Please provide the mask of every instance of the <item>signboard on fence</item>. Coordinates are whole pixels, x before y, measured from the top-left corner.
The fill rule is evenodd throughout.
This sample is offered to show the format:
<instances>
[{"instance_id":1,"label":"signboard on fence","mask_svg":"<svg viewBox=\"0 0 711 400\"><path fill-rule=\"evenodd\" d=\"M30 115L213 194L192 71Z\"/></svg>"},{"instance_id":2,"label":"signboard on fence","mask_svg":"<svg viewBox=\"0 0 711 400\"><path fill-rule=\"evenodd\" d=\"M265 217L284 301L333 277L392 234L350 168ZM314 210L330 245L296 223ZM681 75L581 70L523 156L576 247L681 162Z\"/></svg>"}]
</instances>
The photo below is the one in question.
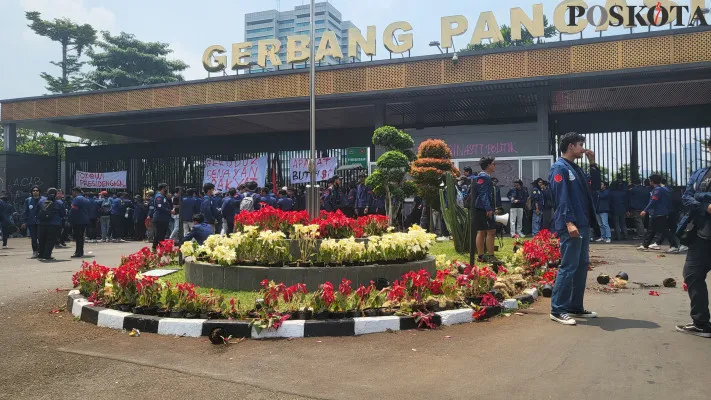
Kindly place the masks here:
<instances>
[{"instance_id":1,"label":"signboard on fence","mask_svg":"<svg viewBox=\"0 0 711 400\"><path fill-rule=\"evenodd\" d=\"M105 172L101 173L91 172L76 171L75 180L75 186L82 188L105 189L116 189L127 188L126 182L127 180L127 171Z\"/></svg>"},{"instance_id":2,"label":"signboard on fence","mask_svg":"<svg viewBox=\"0 0 711 400\"><path fill-rule=\"evenodd\" d=\"M235 161L225 161L209 159L205 160L205 166L203 184L208 183L213 183L216 189L224 191L230 188L236 188L241 184L253 181L260 187L264 187L265 183L267 166L267 156L251 159Z\"/></svg>"},{"instance_id":3,"label":"signboard on fence","mask_svg":"<svg viewBox=\"0 0 711 400\"><path fill-rule=\"evenodd\" d=\"M367 170L368 166L368 154L369 147L352 147L347 149L346 161L346 165L351 165L360 164L363 168Z\"/></svg>"},{"instance_id":4,"label":"signboard on fence","mask_svg":"<svg viewBox=\"0 0 711 400\"><path fill-rule=\"evenodd\" d=\"M305 158L292 158L290 162L291 183L310 183L310 174L308 170L309 159ZM316 158L316 181L322 181L327 180L335 175L335 171L337 167L337 159L332 157Z\"/></svg>"}]
</instances>

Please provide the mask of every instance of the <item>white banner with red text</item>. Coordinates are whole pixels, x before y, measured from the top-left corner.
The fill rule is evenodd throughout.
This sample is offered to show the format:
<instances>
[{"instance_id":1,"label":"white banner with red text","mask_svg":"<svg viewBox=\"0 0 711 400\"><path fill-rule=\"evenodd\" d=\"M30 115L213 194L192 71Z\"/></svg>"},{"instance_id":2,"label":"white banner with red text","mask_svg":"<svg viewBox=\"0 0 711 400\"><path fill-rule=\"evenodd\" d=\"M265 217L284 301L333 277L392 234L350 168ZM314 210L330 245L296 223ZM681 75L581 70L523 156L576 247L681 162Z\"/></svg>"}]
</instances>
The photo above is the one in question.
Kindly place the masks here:
<instances>
[{"instance_id":1,"label":"white banner with red text","mask_svg":"<svg viewBox=\"0 0 711 400\"><path fill-rule=\"evenodd\" d=\"M127 180L127 171L105 172L101 173L93 172L76 171L75 180L75 186L81 188L104 189L116 189L127 188L126 182Z\"/></svg>"}]
</instances>

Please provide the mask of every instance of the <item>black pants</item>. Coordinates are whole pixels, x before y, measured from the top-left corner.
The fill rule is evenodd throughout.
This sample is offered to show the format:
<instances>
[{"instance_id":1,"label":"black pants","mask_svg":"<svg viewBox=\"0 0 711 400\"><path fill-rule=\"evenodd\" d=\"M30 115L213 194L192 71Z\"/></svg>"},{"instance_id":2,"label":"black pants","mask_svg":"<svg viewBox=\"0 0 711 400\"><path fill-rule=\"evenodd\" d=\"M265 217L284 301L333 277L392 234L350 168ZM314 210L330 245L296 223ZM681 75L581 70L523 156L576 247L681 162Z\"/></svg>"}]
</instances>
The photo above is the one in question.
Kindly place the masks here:
<instances>
[{"instance_id":1,"label":"black pants","mask_svg":"<svg viewBox=\"0 0 711 400\"><path fill-rule=\"evenodd\" d=\"M59 237L61 226L55 225L40 225L38 230L39 250L39 259L49 259L52 255L52 251L54 247L55 243Z\"/></svg>"},{"instance_id":2,"label":"black pants","mask_svg":"<svg viewBox=\"0 0 711 400\"><path fill-rule=\"evenodd\" d=\"M660 216L656 217L650 218L650 229L648 229L645 235L643 242L643 247L648 247L652 243L654 239L657 234L661 234L662 238L666 238L669 242L671 247L679 247L678 239L674 235L669 229L668 221L667 216Z\"/></svg>"},{"instance_id":3,"label":"black pants","mask_svg":"<svg viewBox=\"0 0 711 400\"><path fill-rule=\"evenodd\" d=\"M138 241L142 241L145 239L146 235L146 231L145 222L143 221L136 221L134 224L134 239Z\"/></svg>"},{"instance_id":4,"label":"black pants","mask_svg":"<svg viewBox=\"0 0 711 400\"><path fill-rule=\"evenodd\" d=\"M86 236L91 240L96 240L97 238L97 218L89 219L89 223L86 228Z\"/></svg>"},{"instance_id":5,"label":"black pants","mask_svg":"<svg viewBox=\"0 0 711 400\"><path fill-rule=\"evenodd\" d=\"M73 236L76 246L74 255L84 256L84 244L85 232L88 225L81 224L73 225Z\"/></svg>"},{"instance_id":6,"label":"black pants","mask_svg":"<svg viewBox=\"0 0 711 400\"><path fill-rule=\"evenodd\" d=\"M711 319L709 311L708 292L706 281L707 274L711 269L711 241L697 238L689 247L683 271L684 281L688 287L688 293L691 304L691 310L690 315L695 325L699 327L711 326Z\"/></svg>"},{"instance_id":7,"label":"black pants","mask_svg":"<svg viewBox=\"0 0 711 400\"><path fill-rule=\"evenodd\" d=\"M541 224L541 229L543 229L550 230L551 228L552 219L553 215L553 210L549 208L544 208L543 213Z\"/></svg>"},{"instance_id":8,"label":"black pants","mask_svg":"<svg viewBox=\"0 0 711 400\"><path fill-rule=\"evenodd\" d=\"M667 224L668 228L672 233L675 232L678 222L678 213L672 213L667 216ZM665 237L661 235L657 237L656 244L661 245L663 244Z\"/></svg>"},{"instance_id":9,"label":"black pants","mask_svg":"<svg viewBox=\"0 0 711 400\"><path fill-rule=\"evenodd\" d=\"M153 241L153 246L151 247L155 250L160 242L166 239L167 231L168 233L169 222L161 222L153 221L154 230L155 230Z\"/></svg>"},{"instance_id":10,"label":"black pants","mask_svg":"<svg viewBox=\"0 0 711 400\"><path fill-rule=\"evenodd\" d=\"M33 252L38 252L39 250L38 234L39 226L38 224L29 224L28 227L30 233L31 245Z\"/></svg>"},{"instance_id":11,"label":"black pants","mask_svg":"<svg viewBox=\"0 0 711 400\"><path fill-rule=\"evenodd\" d=\"M3 246L7 246L8 240L11 234L11 226L13 225L3 223L1 224L0 225L0 231L2 231L2 244Z\"/></svg>"},{"instance_id":12,"label":"black pants","mask_svg":"<svg viewBox=\"0 0 711 400\"><path fill-rule=\"evenodd\" d=\"M115 241L123 238L123 228L124 220L123 215L111 215L110 221L111 223L111 227L113 228L113 232L112 237Z\"/></svg>"}]
</instances>

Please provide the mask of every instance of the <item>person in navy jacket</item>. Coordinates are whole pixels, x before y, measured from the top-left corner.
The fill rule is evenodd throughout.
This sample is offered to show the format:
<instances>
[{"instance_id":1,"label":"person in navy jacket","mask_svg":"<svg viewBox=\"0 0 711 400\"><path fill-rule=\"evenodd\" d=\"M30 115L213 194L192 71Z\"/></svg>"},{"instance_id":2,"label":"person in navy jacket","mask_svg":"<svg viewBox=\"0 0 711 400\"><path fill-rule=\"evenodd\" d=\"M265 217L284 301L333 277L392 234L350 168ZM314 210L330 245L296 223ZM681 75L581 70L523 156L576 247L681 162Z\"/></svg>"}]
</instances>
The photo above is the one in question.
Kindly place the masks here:
<instances>
[{"instance_id":1,"label":"person in navy jacket","mask_svg":"<svg viewBox=\"0 0 711 400\"><path fill-rule=\"evenodd\" d=\"M226 194L222 202L221 208L221 212L223 217L222 229L221 234L225 235L226 234L228 235L234 232L234 224L235 212L239 207L239 203L236 198L237 192L237 188L230 188Z\"/></svg>"},{"instance_id":2,"label":"person in navy jacket","mask_svg":"<svg viewBox=\"0 0 711 400\"><path fill-rule=\"evenodd\" d=\"M74 187L72 190L72 195L73 199L71 205L71 210L69 216L69 222L72 227L73 237L76 245L74 254L70 257L75 258L84 257L84 241L86 229L90 221L89 215L93 206L91 200L87 199L80 188Z\"/></svg>"},{"instance_id":3,"label":"person in navy jacket","mask_svg":"<svg viewBox=\"0 0 711 400\"><path fill-rule=\"evenodd\" d=\"M528 198L528 194L523 186L523 182L520 180L515 180L513 183L514 187L507 192L507 196L511 202L510 215L510 233L512 237L516 235L522 238L526 236L522 232L524 213L524 207Z\"/></svg>"},{"instance_id":4,"label":"person in navy jacket","mask_svg":"<svg viewBox=\"0 0 711 400\"><path fill-rule=\"evenodd\" d=\"M351 182L348 186L348 191L345 198L345 203L343 209L344 214L350 218L354 218L356 216L355 207L356 209L357 188L357 182Z\"/></svg>"},{"instance_id":5,"label":"person in navy jacket","mask_svg":"<svg viewBox=\"0 0 711 400\"><path fill-rule=\"evenodd\" d=\"M40 188L37 186L33 186L31 192L31 196L26 199L24 203L24 208L21 220L22 222L22 229L29 228L31 243L31 245L33 252L32 258L37 258L39 254L39 246L38 237L39 221L37 217L37 210L38 212L40 202L45 199L40 194Z\"/></svg>"},{"instance_id":6,"label":"person in navy jacket","mask_svg":"<svg viewBox=\"0 0 711 400\"><path fill-rule=\"evenodd\" d=\"M134 204L133 220L134 228L134 239L137 241L141 241L145 240L146 234L146 219L148 215L148 208L147 203L142 199L140 195L135 195L133 204Z\"/></svg>"},{"instance_id":7,"label":"person in navy jacket","mask_svg":"<svg viewBox=\"0 0 711 400\"><path fill-rule=\"evenodd\" d=\"M192 220L193 215L200 213L201 204L201 200L198 195L197 189L193 188L189 188L186 193L181 200L180 212L183 225L183 233L191 232L190 231L193 225Z\"/></svg>"},{"instance_id":8,"label":"person in navy jacket","mask_svg":"<svg viewBox=\"0 0 711 400\"><path fill-rule=\"evenodd\" d=\"M294 207L294 203L293 199L288 196L288 192L287 191L283 189L279 191L279 197L277 201L277 205L280 210L285 211L292 211Z\"/></svg>"},{"instance_id":9,"label":"person in navy jacket","mask_svg":"<svg viewBox=\"0 0 711 400\"><path fill-rule=\"evenodd\" d=\"M117 194L111 201L110 222L110 227L112 231L112 237L114 242L123 242L125 213L127 206L124 201L125 197L125 193L122 192Z\"/></svg>"},{"instance_id":10,"label":"person in navy jacket","mask_svg":"<svg viewBox=\"0 0 711 400\"><path fill-rule=\"evenodd\" d=\"M199 244L202 245L207 238L214 233L213 226L204 222L204 216L199 213L192 216L193 225L192 229L184 237L182 241L187 242L194 240Z\"/></svg>"},{"instance_id":11,"label":"person in navy jacket","mask_svg":"<svg viewBox=\"0 0 711 400\"><path fill-rule=\"evenodd\" d=\"M258 199L257 200L258 205L259 203L260 208L266 205L271 207L275 207L276 205L276 200L271 194L267 188L261 188L259 191L260 194Z\"/></svg>"},{"instance_id":12,"label":"person in navy jacket","mask_svg":"<svg viewBox=\"0 0 711 400\"><path fill-rule=\"evenodd\" d=\"M154 235L152 249L154 251L156 250L159 243L166 239L169 223L171 219L172 202L168 195L169 188L167 183L160 183L158 186L158 190L154 200L155 208L148 214L154 228Z\"/></svg>"},{"instance_id":13,"label":"person in navy jacket","mask_svg":"<svg viewBox=\"0 0 711 400\"><path fill-rule=\"evenodd\" d=\"M653 242L657 234L661 234L663 238L667 238L671 246L667 253L679 253L679 243L677 238L669 229L668 219L672 206L671 196L670 192L661 185L662 181L661 175L655 174L649 177L653 190L648 204L642 212L640 216L645 217L648 213L650 220L649 226L642 244L638 249L641 250L647 250L651 249L656 250L660 249L659 245Z\"/></svg>"},{"instance_id":14,"label":"person in navy jacket","mask_svg":"<svg viewBox=\"0 0 711 400\"><path fill-rule=\"evenodd\" d=\"M39 229L38 233L39 249L39 253L38 257L39 261L49 261L56 260L52 256L52 251L54 248L55 243L58 239L63 222L63 220L66 216L66 210L63 202L57 198L58 189L54 188L49 188L45 197L40 203L40 208L38 211Z\"/></svg>"},{"instance_id":15,"label":"person in navy jacket","mask_svg":"<svg viewBox=\"0 0 711 400\"><path fill-rule=\"evenodd\" d=\"M373 205L373 192L370 188L365 185L365 178L360 176L356 190L356 212L357 216L363 216L368 214L369 210Z\"/></svg>"},{"instance_id":16,"label":"person in navy jacket","mask_svg":"<svg viewBox=\"0 0 711 400\"><path fill-rule=\"evenodd\" d=\"M542 228L547 230L551 230L551 226L553 218L553 211L554 207L553 194L552 190L550 188L549 182L543 180L539 183L544 199L544 203L542 223Z\"/></svg>"},{"instance_id":17,"label":"person in navy jacket","mask_svg":"<svg viewBox=\"0 0 711 400\"><path fill-rule=\"evenodd\" d=\"M477 190L471 188L470 192L472 196L476 193L476 198L473 198L475 210L474 221L477 230L476 243L477 252L479 261L492 263L497 262L494 253L494 244L496 233L496 225L494 219L495 205L494 188L491 176L496 170L496 165L494 157L482 157L480 160L481 173L472 179L472 184L476 184Z\"/></svg>"},{"instance_id":18,"label":"person in navy jacket","mask_svg":"<svg viewBox=\"0 0 711 400\"><path fill-rule=\"evenodd\" d=\"M11 234L11 229L14 225L12 217L13 210L9 203L9 196L4 192L0 194L0 233L2 233L2 248L7 249L8 240Z\"/></svg>"},{"instance_id":19,"label":"person in navy jacket","mask_svg":"<svg viewBox=\"0 0 711 400\"><path fill-rule=\"evenodd\" d=\"M87 236L90 242L96 243L98 238L97 233L97 229L99 214L99 208L96 203L96 195L93 191L88 193L85 193L85 197L91 202L91 206L89 210L89 223L87 227Z\"/></svg>"},{"instance_id":20,"label":"person in navy jacket","mask_svg":"<svg viewBox=\"0 0 711 400\"><path fill-rule=\"evenodd\" d=\"M611 243L611 232L609 222L609 216L611 209L610 200L611 202L611 196L606 182L601 182L601 188L597 193L597 203L596 215L597 221L600 227L600 231L601 237L595 241L600 242Z\"/></svg>"},{"instance_id":21,"label":"person in navy jacket","mask_svg":"<svg viewBox=\"0 0 711 400\"><path fill-rule=\"evenodd\" d=\"M627 235L626 216L629 210L628 193L626 189L626 182L619 180L613 183L610 189L610 206L611 223L610 223L614 230L612 235L615 240L627 240Z\"/></svg>"},{"instance_id":22,"label":"person in navy jacket","mask_svg":"<svg viewBox=\"0 0 711 400\"><path fill-rule=\"evenodd\" d=\"M700 168L692 174L682 198L683 203L689 212L689 216L694 222L696 229L696 239L690 244L683 270L684 281L687 285L691 306L690 314L692 322L685 325L677 325L676 330L685 333L707 338L711 338L711 315L709 311L709 299L706 281L707 275L711 268L711 168ZM707 150L711 153L711 138L706 142Z\"/></svg>"},{"instance_id":23,"label":"person in navy jacket","mask_svg":"<svg viewBox=\"0 0 711 400\"><path fill-rule=\"evenodd\" d=\"M531 199L532 209L532 234L533 236L537 235L541 228L543 218L544 202L544 196L540 188L539 183L541 180L540 178L532 183Z\"/></svg>"},{"instance_id":24,"label":"person in navy jacket","mask_svg":"<svg viewBox=\"0 0 711 400\"><path fill-rule=\"evenodd\" d=\"M574 317L591 318L597 317L597 313L584 309L584 297L589 261L590 232L597 224L594 207L593 190L599 190L601 181L599 168L595 161L594 151L584 148L585 137L577 132L570 132L560 137L559 150L562 156L552 165L549 176L555 207L553 229L560 238L561 254L561 262L553 290L550 319L565 325L576 325ZM588 158L591 184L588 184L588 177L575 161L584 156Z\"/></svg>"},{"instance_id":25,"label":"person in navy jacket","mask_svg":"<svg viewBox=\"0 0 711 400\"><path fill-rule=\"evenodd\" d=\"M204 196L201 205L200 210L204 217L205 222L214 226L217 220L219 212L216 205L215 201L213 201L215 185L211 183L207 183L203 185L203 190Z\"/></svg>"}]
</instances>

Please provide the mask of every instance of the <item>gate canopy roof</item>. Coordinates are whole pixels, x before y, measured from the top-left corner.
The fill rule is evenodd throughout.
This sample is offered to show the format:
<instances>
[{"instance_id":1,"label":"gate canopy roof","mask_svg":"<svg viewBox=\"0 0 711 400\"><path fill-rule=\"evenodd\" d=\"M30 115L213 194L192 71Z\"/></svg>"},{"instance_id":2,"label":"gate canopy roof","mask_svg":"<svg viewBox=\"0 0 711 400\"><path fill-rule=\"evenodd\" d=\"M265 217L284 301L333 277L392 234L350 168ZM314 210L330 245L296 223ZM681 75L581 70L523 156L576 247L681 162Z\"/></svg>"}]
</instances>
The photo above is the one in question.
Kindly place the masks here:
<instances>
[{"instance_id":1,"label":"gate canopy roof","mask_svg":"<svg viewBox=\"0 0 711 400\"><path fill-rule=\"evenodd\" d=\"M574 125L588 118L591 129L616 130L631 121L692 126L711 122L708 106L711 102L711 31L707 26L582 40L554 42L530 46L461 53L456 64L449 54L355 63L317 68L317 129L373 128L375 120L402 127L416 127L501 122L536 118L539 103L546 102L552 116L561 126ZM157 141L172 138L307 131L309 126L308 99L308 71L301 69L215 78L180 83L8 100L1 101L0 121L18 126L113 142ZM601 112L612 117L600 118Z\"/></svg>"}]
</instances>

